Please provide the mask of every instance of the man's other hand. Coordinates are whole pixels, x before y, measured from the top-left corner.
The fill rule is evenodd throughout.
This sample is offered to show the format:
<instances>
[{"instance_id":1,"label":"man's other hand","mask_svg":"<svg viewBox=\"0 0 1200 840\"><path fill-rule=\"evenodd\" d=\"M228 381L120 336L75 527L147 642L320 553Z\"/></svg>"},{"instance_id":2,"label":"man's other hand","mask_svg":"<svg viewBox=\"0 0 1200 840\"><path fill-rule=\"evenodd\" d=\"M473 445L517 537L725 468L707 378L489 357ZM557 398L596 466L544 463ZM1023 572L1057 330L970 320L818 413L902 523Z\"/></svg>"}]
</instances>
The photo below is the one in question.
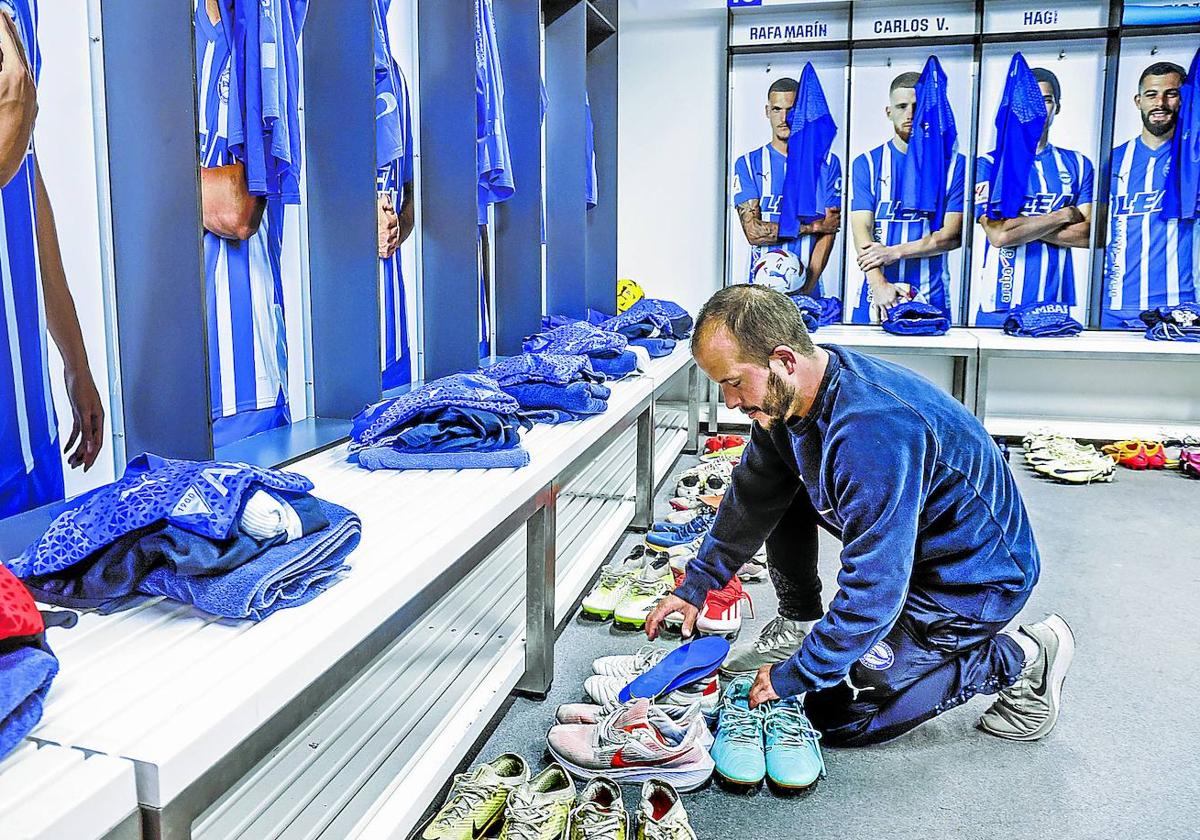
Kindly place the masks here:
<instances>
[{"instance_id":1,"label":"man's other hand","mask_svg":"<svg viewBox=\"0 0 1200 840\"><path fill-rule=\"evenodd\" d=\"M90 371L86 368L80 372L66 371L65 376L67 391L73 415L73 427L69 438L64 447L64 454L70 452L68 463L73 469L82 465L85 473L92 467L102 447L105 414L101 400ZM74 452L69 451L74 447Z\"/></svg>"},{"instance_id":2,"label":"man's other hand","mask_svg":"<svg viewBox=\"0 0 1200 840\"><path fill-rule=\"evenodd\" d=\"M400 244L400 222L394 207L392 195L388 193L379 193L377 199L378 241L378 254L381 259L387 259L394 255Z\"/></svg>"},{"instance_id":3,"label":"man's other hand","mask_svg":"<svg viewBox=\"0 0 1200 840\"><path fill-rule=\"evenodd\" d=\"M770 673L772 665L764 665L757 672L755 681L751 688L749 695L749 708L754 709L766 702L781 699L772 686Z\"/></svg>"},{"instance_id":4,"label":"man's other hand","mask_svg":"<svg viewBox=\"0 0 1200 840\"><path fill-rule=\"evenodd\" d=\"M266 206L266 199L262 196L250 195L247 184L244 164L237 162L228 165L201 168L202 214L204 228L214 234L225 239L248 240L257 232Z\"/></svg>"}]
</instances>

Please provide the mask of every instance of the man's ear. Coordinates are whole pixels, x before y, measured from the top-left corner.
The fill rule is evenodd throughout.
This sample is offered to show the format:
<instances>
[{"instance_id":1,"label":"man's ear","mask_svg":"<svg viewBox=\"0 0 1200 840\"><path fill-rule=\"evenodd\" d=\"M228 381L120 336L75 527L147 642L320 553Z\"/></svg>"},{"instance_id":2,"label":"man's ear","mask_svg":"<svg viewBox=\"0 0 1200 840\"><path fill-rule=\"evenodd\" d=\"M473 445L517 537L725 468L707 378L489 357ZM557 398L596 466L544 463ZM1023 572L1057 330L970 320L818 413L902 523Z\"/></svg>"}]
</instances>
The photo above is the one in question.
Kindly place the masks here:
<instances>
[{"instance_id":1,"label":"man's ear","mask_svg":"<svg viewBox=\"0 0 1200 840\"><path fill-rule=\"evenodd\" d=\"M779 345L773 351L770 359L780 361L789 376L795 372L797 364L797 356L794 350L790 346L784 345Z\"/></svg>"}]
</instances>

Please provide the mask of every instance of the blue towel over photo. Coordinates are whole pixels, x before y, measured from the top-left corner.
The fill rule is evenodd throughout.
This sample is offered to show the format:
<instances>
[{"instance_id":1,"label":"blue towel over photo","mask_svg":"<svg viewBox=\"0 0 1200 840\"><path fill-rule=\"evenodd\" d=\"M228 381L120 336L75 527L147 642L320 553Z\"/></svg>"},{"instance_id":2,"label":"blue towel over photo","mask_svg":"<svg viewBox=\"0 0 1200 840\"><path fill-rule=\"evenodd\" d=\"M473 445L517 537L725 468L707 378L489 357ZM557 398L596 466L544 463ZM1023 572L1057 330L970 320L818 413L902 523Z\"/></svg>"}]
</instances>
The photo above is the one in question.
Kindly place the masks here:
<instances>
[{"instance_id":1,"label":"blue towel over photo","mask_svg":"<svg viewBox=\"0 0 1200 840\"><path fill-rule=\"evenodd\" d=\"M361 520L349 510L322 500L319 505L330 526L264 552L253 560L224 574L204 576L180 575L168 566L159 567L142 582L139 591L147 595L160 595L194 605L205 611L222 617L261 620L281 609L298 606L308 602L340 580L342 573L349 569L345 559L357 546L361 537Z\"/></svg>"},{"instance_id":2,"label":"blue towel over photo","mask_svg":"<svg viewBox=\"0 0 1200 840\"><path fill-rule=\"evenodd\" d=\"M1180 105L1176 129L1171 141L1171 157L1172 165L1167 175L1162 200L1162 213L1164 217L1175 219L1195 219L1200 217L1200 47L1191 60L1187 78L1180 91Z\"/></svg>"},{"instance_id":3,"label":"blue towel over photo","mask_svg":"<svg viewBox=\"0 0 1200 840\"><path fill-rule=\"evenodd\" d=\"M299 204L302 148L298 109L299 97L299 73L298 42L306 14L307 0L223 0L222 21L231 51L231 73L228 104L228 147L235 156L244 162L248 187L251 194L277 198L288 204Z\"/></svg>"},{"instance_id":4,"label":"blue towel over photo","mask_svg":"<svg viewBox=\"0 0 1200 840\"><path fill-rule=\"evenodd\" d=\"M930 55L915 86L916 96L912 130L900 180L902 187L900 203L905 210L917 210L934 214L931 226L934 230L940 229L943 223L948 189L950 170L957 153L957 130L947 91L947 77L936 57Z\"/></svg>"},{"instance_id":5,"label":"blue towel over photo","mask_svg":"<svg viewBox=\"0 0 1200 840\"><path fill-rule=\"evenodd\" d=\"M0 647L0 759L13 750L29 733L41 719L45 695L58 671L58 661L43 644L39 645L27 645Z\"/></svg>"},{"instance_id":6,"label":"blue towel over photo","mask_svg":"<svg viewBox=\"0 0 1200 840\"><path fill-rule=\"evenodd\" d=\"M1018 52L1012 56L995 122L996 135L990 191L986 208L988 218L995 219L1017 218L1024 204L1038 144L1047 118L1045 103L1038 83L1022 54Z\"/></svg>"},{"instance_id":7,"label":"blue towel over photo","mask_svg":"<svg viewBox=\"0 0 1200 840\"><path fill-rule=\"evenodd\" d=\"M820 174L822 166L828 156L837 129L815 70L810 62L806 62L801 74L795 105L790 116L790 133L784 182L781 191L779 229L780 238L788 239L797 237L800 225L825 217L824 203L821 199Z\"/></svg>"}]
</instances>

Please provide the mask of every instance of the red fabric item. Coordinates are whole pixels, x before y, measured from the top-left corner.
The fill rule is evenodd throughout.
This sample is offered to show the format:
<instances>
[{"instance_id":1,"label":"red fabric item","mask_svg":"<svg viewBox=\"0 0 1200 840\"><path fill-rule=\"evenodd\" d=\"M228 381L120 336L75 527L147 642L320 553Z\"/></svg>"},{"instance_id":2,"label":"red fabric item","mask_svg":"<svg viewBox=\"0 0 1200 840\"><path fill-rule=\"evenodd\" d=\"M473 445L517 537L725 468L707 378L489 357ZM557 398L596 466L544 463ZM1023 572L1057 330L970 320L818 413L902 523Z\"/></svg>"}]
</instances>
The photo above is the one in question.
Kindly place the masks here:
<instances>
[{"instance_id":1,"label":"red fabric item","mask_svg":"<svg viewBox=\"0 0 1200 840\"><path fill-rule=\"evenodd\" d=\"M32 597L22 582L5 567L0 564L0 640L16 637L31 636L43 633L45 629L43 619Z\"/></svg>"}]
</instances>

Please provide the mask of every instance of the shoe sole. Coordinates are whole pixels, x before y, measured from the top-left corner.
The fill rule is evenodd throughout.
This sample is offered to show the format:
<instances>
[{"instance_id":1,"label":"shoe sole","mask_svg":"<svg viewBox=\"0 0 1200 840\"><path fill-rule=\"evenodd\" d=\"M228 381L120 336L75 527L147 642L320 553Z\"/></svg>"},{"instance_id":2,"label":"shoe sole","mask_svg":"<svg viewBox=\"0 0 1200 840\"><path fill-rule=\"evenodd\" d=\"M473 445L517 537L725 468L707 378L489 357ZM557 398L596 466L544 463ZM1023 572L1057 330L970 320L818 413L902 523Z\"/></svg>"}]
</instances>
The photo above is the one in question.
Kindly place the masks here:
<instances>
[{"instance_id":1,"label":"shoe sole","mask_svg":"<svg viewBox=\"0 0 1200 840\"><path fill-rule=\"evenodd\" d=\"M613 768L598 770L584 768L574 764L556 752L551 746L547 745L547 752L575 778L589 780L599 776L605 776L620 785L640 784L653 779L660 779L668 782L680 793L697 791L711 780L714 770L714 766L706 751L701 750L706 760L691 768L673 768L667 765L651 765L643 767Z\"/></svg>"},{"instance_id":2,"label":"shoe sole","mask_svg":"<svg viewBox=\"0 0 1200 840\"><path fill-rule=\"evenodd\" d=\"M645 625L645 618L638 621L634 621L618 618L614 616L613 621L614 628L627 631L637 631L643 629Z\"/></svg>"},{"instance_id":3,"label":"shoe sole","mask_svg":"<svg viewBox=\"0 0 1200 840\"><path fill-rule=\"evenodd\" d=\"M731 788L736 792L741 792L745 793L758 788L762 785L766 777L764 776L755 781L748 781L731 778L723 774L718 770L714 768L713 775L713 779L720 787L727 788Z\"/></svg>"},{"instance_id":4,"label":"shoe sole","mask_svg":"<svg viewBox=\"0 0 1200 840\"><path fill-rule=\"evenodd\" d=\"M591 609L585 606L581 606L580 617L585 620L600 622L604 622L613 618L613 610L603 611Z\"/></svg>"},{"instance_id":5,"label":"shoe sole","mask_svg":"<svg viewBox=\"0 0 1200 840\"><path fill-rule=\"evenodd\" d=\"M801 786L785 785L777 781L768 775L766 780L766 784L769 789L778 796L785 797L800 796L815 790L820 780L820 776L809 784Z\"/></svg>"},{"instance_id":6,"label":"shoe sole","mask_svg":"<svg viewBox=\"0 0 1200 840\"><path fill-rule=\"evenodd\" d=\"M1015 735L993 731L981 723L979 728L991 735L1013 741L1033 741L1041 739L1050 733L1056 724L1060 710L1062 689L1075 652L1075 641L1073 632L1063 617L1053 614L1043 622L1054 630L1061 641L1048 677L1051 702L1051 714L1040 728L1027 735Z\"/></svg>"}]
</instances>

